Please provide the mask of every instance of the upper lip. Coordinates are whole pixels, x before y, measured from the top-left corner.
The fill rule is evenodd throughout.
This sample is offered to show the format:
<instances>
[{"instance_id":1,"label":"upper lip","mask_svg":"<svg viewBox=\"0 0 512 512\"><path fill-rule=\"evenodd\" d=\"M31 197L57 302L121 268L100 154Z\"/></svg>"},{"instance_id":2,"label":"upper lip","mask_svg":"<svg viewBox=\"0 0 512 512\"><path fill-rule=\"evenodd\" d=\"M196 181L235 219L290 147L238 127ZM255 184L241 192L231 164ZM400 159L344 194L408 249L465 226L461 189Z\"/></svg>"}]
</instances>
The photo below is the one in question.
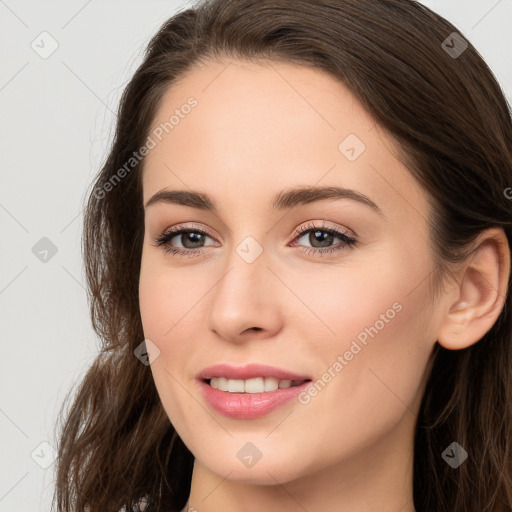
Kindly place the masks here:
<instances>
[{"instance_id":1,"label":"upper lip","mask_svg":"<svg viewBox=\"0 0 512 512\"><path fill-rule=\"evenodd\" d=\"M217 364L203 369L198 375L198 379L207 380L213 377L224 377L230 379L238 379L245 380L258 377L273 377L279 380L311 380L310 376L301 375L284 369L262 364L253 364L242 366L234 366L227 364Z\"/></svg>"}]
</instances>

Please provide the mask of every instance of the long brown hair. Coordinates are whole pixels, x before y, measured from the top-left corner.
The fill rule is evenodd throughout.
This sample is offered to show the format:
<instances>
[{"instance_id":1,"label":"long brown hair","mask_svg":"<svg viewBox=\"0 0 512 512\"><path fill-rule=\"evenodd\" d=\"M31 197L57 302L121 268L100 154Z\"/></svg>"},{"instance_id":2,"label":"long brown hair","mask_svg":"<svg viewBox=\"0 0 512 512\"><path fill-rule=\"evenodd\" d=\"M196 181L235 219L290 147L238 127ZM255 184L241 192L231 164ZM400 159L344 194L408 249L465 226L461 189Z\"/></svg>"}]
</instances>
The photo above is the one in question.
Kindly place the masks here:
<instances>
[{"instance_id":1,"label":"long brown hair","mask_svg":"<svg viewBox=\"0 0 512 512\"><path fill-rule=\"evenodd\" d=\"M435 208L429 221L431 245L436 259L435 281L438 293L452 263L465 262L475 237L486 227L502 227L511 246L512 226L511 201L505 191L512 183L512 127L510 106L489 67L470 43L456 38L461 54L453 54L455 26L413 0L206 0L171 17L150 41L142 63L122 94L114 139L109 153L88 194L84 221L83 250L93 328L103 342L100 353L82 380L64 417L59 442L55 497L59 511L114 512L124 507L134 511L145 497L151 511L178 511L185 505L189 492L194 457L178 436L163 409L149 369L133 353L144 338L138 302L138 284L144 226L140 172L145 160L129 160L145 143L161 97L176 80L195 65L215 57L281 60L322 69L344 83L401 148L400 157L427 193ZM512 333L510 287L498 320L479 342L464 350L450 351L435 343L432 368L417 421L414 455L414 502L417 512L512 511ZM443 460L442 453L454 440L469 452L469 458L455 470Z\"/></svg>"}]
</instances>

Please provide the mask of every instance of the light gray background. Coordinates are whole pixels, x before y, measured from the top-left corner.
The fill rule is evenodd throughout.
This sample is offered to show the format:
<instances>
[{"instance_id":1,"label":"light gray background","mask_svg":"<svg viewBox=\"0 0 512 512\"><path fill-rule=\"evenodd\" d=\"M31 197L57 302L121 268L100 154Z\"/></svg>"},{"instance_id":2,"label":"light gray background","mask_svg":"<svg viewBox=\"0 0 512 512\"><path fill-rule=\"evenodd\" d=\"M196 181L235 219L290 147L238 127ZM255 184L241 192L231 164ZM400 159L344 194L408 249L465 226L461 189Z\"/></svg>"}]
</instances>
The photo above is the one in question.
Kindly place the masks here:
<instances>
[{"instance_id":1,"label":"light gray background","mask_svg":"<svg viewBox=\"0 0 512 512\"><path fill-rule=\"evenodd\" d=\"M98 341L91 328L83 278L80 244L82 215L81 211L86 190L104 158L112 134L115 109L124 86L141 60L143 47L162 23L178 9L189 4L182 1L44 1L0 0L0 142L1 154L0 223L1 234L0 297L1 316L0 401L0 511L21 512L49 510L53 491L54 464L45 469L39 466L52 459L52 449L44 441L54 446L55 417L65 395L84 373L97 352ZM496 75L508 97L512 98L512 0L424 0L424 4L447 18L475 45ZM45 30L58 42L58 49L45 60L30 47ZM58 252L44 263L33 254L32 247L43 237L50 238Z\"/></svg>"}]
</instances>

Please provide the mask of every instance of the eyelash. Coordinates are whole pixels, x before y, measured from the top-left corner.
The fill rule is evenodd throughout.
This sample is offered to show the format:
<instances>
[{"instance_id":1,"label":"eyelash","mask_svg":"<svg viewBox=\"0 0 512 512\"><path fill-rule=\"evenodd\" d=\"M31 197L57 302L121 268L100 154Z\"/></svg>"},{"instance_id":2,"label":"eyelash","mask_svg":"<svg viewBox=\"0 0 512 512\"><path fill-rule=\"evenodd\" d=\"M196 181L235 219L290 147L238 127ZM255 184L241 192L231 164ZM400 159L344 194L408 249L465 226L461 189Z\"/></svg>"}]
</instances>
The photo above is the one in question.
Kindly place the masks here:
<instances>
[{"instance_id":1,"label":"eyelash","mask_svg":"<svg viewBox=\"0 0 512 512\"><path fill-rule=\"evenodd\" d=\"M345 233L326 226L316 226L311 223L304 227L295 231L293 240L300 238L305 234L311 231L319 231L327 233L341 239L343 245L340 247L319 248L309 247L301 247L301 251L310 254L320 254L321 256L327 253L339 252L343 250L352 248L357 243L357 239ZM192 227L188 228L174 227L167 230L154 240L154 245L158 247L163 246L165 252L177 256L185 256L190 257L199 255L203 252L201 248L189 249L173 248L169 245L169 241L176 236L185 233L198 233L213 238L209 233L201 229Z\"/></svg>"}]
</instances>

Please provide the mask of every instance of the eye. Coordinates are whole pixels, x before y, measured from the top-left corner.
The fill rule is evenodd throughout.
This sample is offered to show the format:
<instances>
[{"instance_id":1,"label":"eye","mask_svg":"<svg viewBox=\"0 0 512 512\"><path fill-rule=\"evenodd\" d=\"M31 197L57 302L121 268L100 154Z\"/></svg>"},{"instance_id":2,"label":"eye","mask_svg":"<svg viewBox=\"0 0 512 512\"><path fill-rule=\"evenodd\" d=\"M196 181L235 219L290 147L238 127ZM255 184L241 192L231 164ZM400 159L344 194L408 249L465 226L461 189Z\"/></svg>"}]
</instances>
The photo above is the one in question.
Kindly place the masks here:
<instances>
[{"instance_id":1,"label":"eye","mask_svg":"<svg viewBox=\"0 0 512 512\"><path fill-rule=\"evenodd\" d=\"M163 246L165 251L174 255L194 255L202 253L201 248L204 246L205 237L211 238L207 232L201 229L191 227L187 228L178 226L167 229L163 234L158 237L155 241L155 246ZM178 245L177 249L175 243L171 243L175 238L181 245L181 249Z\"/></svg>"},{"instance_id":2,"label":"eye","mask_svg":"<svg viewBox=\"0 0 512 512\"><path fill-rule=\"evenodd\" d=\"M308 247L301 246L301 250L308 254L323 254L341 251L352 247L356 244L357 240L353 237L344 232L323 225L319 226L314 225L314 223L311 223L296 232L295 235L298 240L305 238L305 241L312 245ZM341 245L335 246L330 245L336 238L341 240Z\"/></svg>"},{"instance_id":3,"label":"eye","mask_svg":"<svg viewBox=\"0 0 512 512\"><path fill-rule=\"evenodd\" d=\"M306 242L308 242L312 245L308 247L299 244L300 250L309 254L322 254L336 252L353 247L357 241L354 237L346 233L324 225L318 226L313 223L311 223L306 226L298 230L294 234L294 240L307 238ZM164 248L165 252L173 255L194 256L199 255L203 252L201 248L206 247L205 242L206 238L213 238L211 235L202 229L191 227L179 227L173 227L168 229L154 241L154 245ZM341 242L334 246L330 245L338 238ZM177 241L182 246L176 246Z\"/></svg>"}]
</instances>

